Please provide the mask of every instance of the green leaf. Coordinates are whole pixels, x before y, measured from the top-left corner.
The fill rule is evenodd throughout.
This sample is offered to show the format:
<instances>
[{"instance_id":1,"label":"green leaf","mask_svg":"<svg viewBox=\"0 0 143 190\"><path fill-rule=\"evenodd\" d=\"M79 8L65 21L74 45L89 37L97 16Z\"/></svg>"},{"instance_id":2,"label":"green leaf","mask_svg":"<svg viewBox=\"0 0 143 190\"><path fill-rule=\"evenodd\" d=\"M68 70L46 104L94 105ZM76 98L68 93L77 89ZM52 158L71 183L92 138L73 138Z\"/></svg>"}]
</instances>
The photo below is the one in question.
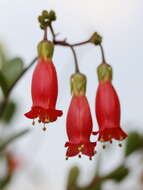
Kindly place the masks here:
<instances>
[{"instance_id":1,"label":"green leaf","mask_svg":"<svg viewBox=\"0 0 143 190\"><path fill-rule=\"evenodd\" d=\"M78 167L75 167L71 168L71 169L69 173L67 185L68 188L67 189L69 188L73 188L77 186L77 182L79 175L79 168Z\"/></svg>"},{"instance_id":2,"label":"green leaf","mask_svg":"<svg viewBox=\"0 0 143 190\"><path fill-rule=\"evenodd\" d=\"M120 166L116 169L112 171L112 172L102 178L104 180L111 180L109 179L116 181L117 182L121 182L123 179L124 181L124 179L129 173L129 169L123 165L121 166Z\"/></svg>"},{"instance_id":3,"label":"green leaf","mask_svg":"<svg viewBox=\"0 0 143 190\"><path fill-rule=\"evenodd\" d=\"M126 157L138 150L143 149L143 136L136 132L131 132L128 137L125 150L125 155Z\"/></svg>"},{"instance_id":4,"label":"green leaf","mask_svg":"<svg viewBox=\"0 0 143 190\"><path fill-rule=\"evenodd\" d=\"M4 190L9 183L10 183L12 176L8 174L7 176L6 176L2 179L0 179L0 189L3 190Z\"/></svg>"},{"instance_id":5,"label":"green leaf","mask_svg":"<svg viewBox=\"0 0 143 190\"><path fill-rule=\"evenodd\" d=\"M1 71L3 75L3 77L4 77L8 87L9 89L12 85L22 72L23 70L23 61L19 58L15 58L13 59L8 61L4 64L3 65L1 69Z\"/></svg>"},{"instance_id":6,"label":"green leaf","mask_svg":"<svg viewBox=\"0 0 143 190\"><path fill-rule=\"evenodd\" d=\"M8 85L6 80L1 70L0 71L0 84L3 94L6 96L8 89Z\"/></svg>"},{"instance_id":7,"label":"green leaf","mask_svg":"<svg viewBox=\"0 0 143 190\"><path fill-rule=\"evenodd\" d=\"M56 15L55 11L51 10L49 13L48 17L50 20L51 21L55 21L56 19Z\"/></svg>"},{"instance_id":8,"label":"green leaf","mask_svg":"<svg viewBox=\"0 0 143 190\"><path fill-rule=\"evenodd\" d=\"M26 134L30 131L29 129L25 129L22 131L18 132L15 134L11 136L10 136L6 139L2 140L2 142L0 144L0 152L4 150L7 146L18 138Z\"/></svg>"},{"instance_id":9,"label":"green leaf","mask_svg":"<svg viewBox=\"0 0 143 190\"><path fill-rule=\"evenodd\" d=\"M5 123L9 123L11 120L16 110L16 104L13 102L9 102L6 104L6 108L5 106L4 111L1 117L1 118Z\"/></svg>"},{"instance_id":10,"label":"green leaf","mask_svg":"<svg viewBox=\"0 0 143 190\"><path fill-rule=\"evenodd\" d=\"M100 181L99 183L93 184L89 187L84 188L84 187L81 189L86 190L102 190L102 183Z\"/></svg>"},{"instance_id":11,"label":"green leaf","mask_svg":"<svg viewBox=\"0 0 143 190\"><path fill-rule=\"evenodd\" d=\"M6 62L6 58L5 51L2 45L0 43L0 69L5 62Z\"/></svg>"}]
</instances>

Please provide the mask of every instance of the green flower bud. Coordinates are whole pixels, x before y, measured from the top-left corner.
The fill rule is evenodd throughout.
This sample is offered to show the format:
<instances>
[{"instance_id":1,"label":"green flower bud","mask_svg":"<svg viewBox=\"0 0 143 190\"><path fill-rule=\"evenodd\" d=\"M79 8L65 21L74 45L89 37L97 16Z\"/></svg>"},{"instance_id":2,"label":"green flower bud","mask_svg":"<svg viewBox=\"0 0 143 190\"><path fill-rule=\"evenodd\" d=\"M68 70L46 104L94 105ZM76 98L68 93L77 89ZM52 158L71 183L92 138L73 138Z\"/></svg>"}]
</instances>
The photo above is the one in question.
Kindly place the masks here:
<instances>
[{"instance_id":1,"label":"green flower bud","mask_svg":"<svg viewBox=\"0 0 143 190\"><path fill-rule=\"evenodd\" d=\"M52 9L49 13L49 17L48 17L50 21L55 21L56 19L56 15L54 11Z\"/></svg>"},{"instance_id":2,"label":"green flower bud","mask_svg":"<svg viewBox=\"0 0 143 190\"><path fill-rule=\"evenodd\" d=\"M41 23L39 24L44 24L45 22L44 17L43 16L39 16L38 19L38 21Z\"/></svg>"},{"instance_id":3,"label":"green flower bud","mask_svg":"<svg viewBox=\"0 0 143 190\"><path fill-rule=\"evenodd\" d=\"M42 24L40 24L40 27L43 31L45 28L46 27Z\"/></svg>"},{"instance_id":4,"label":"green flower bud","mask_svg":"<svg viewBox=\"0 0 143 190\"><path fill-rule=\"evenodd\" d=\"M96 31L92 36L90 40L90 42L96 45L100 45L102 41L102 38Z\"/></svg>"},{"instance_id":5,"label":"green flower bud","mask_svg":"<svg viewBox=\"0 0 143 190\"><path fill-rule=\"evenodd\" d=\"M99 82L103 82L110 81L111 83L112 79L112 68L109 64L105 63L100 64L97 68L97 70L98 78Z\"/></svg>"},{"instance_id":6,"label":"green flower bud","mask_svg":"<svg viewBox=\"0 0 143 190\"><path fill-rule=\"evenodd\" d=\"M48 18L49 15L47 10L43 10L42 12L42 16L45 18Z\"/></svg>"},{"instance_id":7,"label":"green flower bud","mask_svg":"<svg viewBox=\"0 0 143 190\"><path fill-rule=\"evenodd\" d=\"M39 58L43 58L44 60L48 60L52 58L54 50L54 46L52 42L44 40L45 41L41 41L38 45L38 54Z\"/></svg>"},{"instance_id":8,"label":"green flower bud","mask_svg":"<svg viewBox=\"0 0 143 190\"><path fill-rule=\"evenodd\" d=\"M77 74L73 74L71 77L71 92L73 95L80 96L85 95L86 91L86 80L87 82L86 77L85 75L80 73L75 73Z\"/></svg>"}]
</instances>

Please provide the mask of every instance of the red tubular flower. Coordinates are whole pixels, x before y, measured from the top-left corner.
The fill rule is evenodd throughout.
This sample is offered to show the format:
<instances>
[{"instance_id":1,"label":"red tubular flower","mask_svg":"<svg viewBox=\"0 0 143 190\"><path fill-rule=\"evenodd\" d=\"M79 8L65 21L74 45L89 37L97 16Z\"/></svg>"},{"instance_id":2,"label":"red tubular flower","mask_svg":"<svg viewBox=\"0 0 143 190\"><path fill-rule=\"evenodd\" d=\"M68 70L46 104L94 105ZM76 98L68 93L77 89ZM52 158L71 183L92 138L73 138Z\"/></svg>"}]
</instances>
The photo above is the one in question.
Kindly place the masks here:
<instances>
[{"instance_id":1,"label":"red tubular flower","mask_svg":"<svg viewBox=\"0 0 143 190\"><path fill-rule=\"evenodd\" d=\"M73 94L73 95L70 106L68 111L67 118L66 127L67 125L67 133L69 141L65 145L65 147L68 147L66 154L67 158L70 157L78 155L81 157L80 153L81 153L87 156L91 159L95 152L94 150L96 145L96 142L90 142L90 138L92 131L92 119L90 109L87 98L86 98L85 94L86 82L86 78L83 74L77 73L78 74L74 74L71 78L71 87Z\"/></svg>"},{"instance_id":2,"label":"red tubular flower","mask_svg":"<svg viewBox=\"0 0 143 190\"><path fill-rule=\"evenodd\" d=\"M99 140L103 142L108 141L112 142L112 139L115 139L120 141L126 138L127 136L127 134L121 129L120 124L120 104L117 93L116 92L111 82L112 78L112 69L110 65L103 63L98 67L98 71L99 85L97 90L96 99L96 114L97 120L99 127L99 132L98 130L99 136Z\"/></svg>"},{"instance_id":3,"label":"red tubular flower","mask_svg":"<svg viewBox=\"0 0 143 190\"><path fill-rule=\"evenodd\" d=\"M33 104L31 109L27 114L26 112L25 116L31 119L39 118L39 122L46 123L56 121L57 117L62 115L62 111L58 110L55 109L57 99L58 91L57 76L56 71L51 59L53 52L53 44L50 42L46 41L42 41L39 45L38 47L39 53L38 63L34 71L32 79L32 89L31 87L32 98Z\"/></svg>"}]
</instances>

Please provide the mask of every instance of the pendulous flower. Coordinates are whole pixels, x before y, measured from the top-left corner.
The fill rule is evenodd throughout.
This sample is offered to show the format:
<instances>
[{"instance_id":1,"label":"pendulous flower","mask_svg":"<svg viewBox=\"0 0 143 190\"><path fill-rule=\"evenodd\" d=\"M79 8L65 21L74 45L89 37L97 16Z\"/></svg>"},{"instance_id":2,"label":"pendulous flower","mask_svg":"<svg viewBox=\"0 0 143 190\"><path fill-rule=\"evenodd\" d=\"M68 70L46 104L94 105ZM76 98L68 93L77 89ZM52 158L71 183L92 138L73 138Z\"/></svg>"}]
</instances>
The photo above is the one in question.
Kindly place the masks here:
<instances>
[{"instance_id":1,"label":"pendulous flower","mask_svg":"<svg viewBox=\"0 0 143 190\"><path fill-rule=\"evenodd\" d=\"M91 160L93 155L94 157L95 151L96 142L90 142L90 138L92 131L92 119L89 104L85 94L86 92L86 76L80 73L77 73L71 76L71 90L73 95L72 98L68 112L67 117L66 124L66 128L69 141L65 145L65 147L68 147L66 154L67 158L70 157L78 155L81 157L81 153L87 156L88 156Z\"/></svg>"},{"instance_id":2,"label":"pendulous flower","mask_svg":"<svg viewBox=\"0 0 143 190\"><path fill-rule=\"evenodd\" d=\"M111 82L112 80L112 69L110 65L105 63L103 63L99 65L97 70L98 74L99 84L97 91L96 98L96 114L97 120L99 127L99 131L94 133L95 134L99 133L99 137L98 140L102 142L108 141L112 142L112 139L115 139L121 141L127 137L127 134L121 129L120 122L120 104L118 96Z\"/></svg>"},{"instance_id":3,"label":"pendulous flower","mask_svg":"<svg viewBox=\"0 0 143 190\"><path fill-rule=\"evenodd\" d=\"M34 71L32 79L32 86L31 91L33 104L31 109L27 114L26 112L25 116L33 120L33 124L35 123L34 120L36 118L38 118L38 121L43 123L47 123L55 121L57 117L62 115L62 111L60 110L56 110L55 108L57 99L58 91L58 86L56 70L52 61L52 57L54 49L54 47L52 43L46 40L43 41L38 44L38 63ZM43 129L46 130L45 126Z\"/></svg>"}]
</instances>

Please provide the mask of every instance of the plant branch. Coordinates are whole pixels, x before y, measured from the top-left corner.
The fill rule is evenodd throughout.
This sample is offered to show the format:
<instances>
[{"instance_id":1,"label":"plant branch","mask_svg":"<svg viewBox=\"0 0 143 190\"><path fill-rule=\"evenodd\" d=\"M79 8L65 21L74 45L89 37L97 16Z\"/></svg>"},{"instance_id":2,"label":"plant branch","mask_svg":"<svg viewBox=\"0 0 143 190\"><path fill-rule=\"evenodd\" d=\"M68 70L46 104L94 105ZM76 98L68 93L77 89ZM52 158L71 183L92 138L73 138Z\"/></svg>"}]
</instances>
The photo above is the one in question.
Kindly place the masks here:
<instances>
[{"instance_id":1,"label":"plant branch","mask_svg":"<svg viewBox=\"0 0 143 190\"><path fill-rule=\"evenodd\" d=\"M79 68L76 54L74 48L72 46L68 46L70 47L74 57L75 65L75 73L80 72Z\"/></svg>"},{"instance_id":2,"label":"plant branch","mask_svg":"<svg viewBox=\"0 0 143 190\"><path fill-rule=\"evenodd\" d=\"M56 34L55 33L51 22L50 22L46 25L48 25L52 34L53 38L53 43L56 45L66 46L71 47L79 46L84 45L88 43L91 43L91 38L85 41L77 43L72 44L67 42L66 40L56 40Z\"/></svg>"},{"instance_id":3,"label":"plant branch","mask_svg":"<svg viewBox=\"0 0 143 190\"><path fill-rule=\"evenodd\" d=\"M3 113L8 102L9 97L11 92L17 83L23 76L31 67L35 62L36 62L37 58L36 56L30 63L22 72L12 85L8 90L6 93L6 94L2 103L1 102L0 111L0 117L1 117Z\"/></svg>"},{"instance_id":4,"label":"plant branch","mask_svg":"<svg viewBox=\"0 0 143 190\"><path fill-rule=\"evenodd\" d=\"M56 35L52 26L52 23L50 21L48 25L51 31L53 37L53 41L55 41L56 37Z\"/></svg>"},{"instance_id":5,"label":"plant branch","mask_svg":"<svg viewBox=\"0 0 143 190\"><path fill-rule=\"evenodd\" d=\"M45 27L44 31L44 35L43 40L47 40L47 29L49 28Z\"/></svg>"},{"instance_id":6,"label":"plant branch","mask_svg":"<svg viewBox=\"0 0 143 190\"><path fill-rule=\"evenodd\" d=\"M50 22L49 21L48 25L51 31L53 38L53 43L56 45L65 46L70 48L73 54L75 63L75 72L79 72L80 71L79 68L77 58L76 53L74 49L75 46L79 46L84 45L91 42L90 40L91 38L88 40L82 42L71 44L69 43L65 40L56 40L56 35L52 26L52 23Z\"/></svg>"},{"instance_id":7,"label":"plant branch","mask_svg":"<svg viewBox=\"0 0 143 190\"><path fill-rule=\"evenodd\" d=\"M99 45L100 47L102 59L102 62L105 63L106 63L104 51L102 44Z\"/></svg>"},{"instance_id":8,"label":"plant branch","mask_svg":"<svg viewBox=\"0 0 143 190\"><path fill-rule=\"evenodd\" d=\"M65 40L63 40L59 41L61 40L55 40L52 42L56 45L66 46L71 47L79 46L84 45L88 43L91 43L90 40L87 40L82 42L71 44L69 43Z\"/></svg>"},{"instance_id":9,"label":"plant branch","mask_svg":"<svg viewBox=\"0 0 143 190\"><path fill-rule=\"evenodd\" d=\"M37 60L37 57L35 57L30 63L22 72L12 85L8 91L6 97L7 98L8 98L11 92L17 83L23 76L31 67Z\"/></svg>"}]
</instances>

